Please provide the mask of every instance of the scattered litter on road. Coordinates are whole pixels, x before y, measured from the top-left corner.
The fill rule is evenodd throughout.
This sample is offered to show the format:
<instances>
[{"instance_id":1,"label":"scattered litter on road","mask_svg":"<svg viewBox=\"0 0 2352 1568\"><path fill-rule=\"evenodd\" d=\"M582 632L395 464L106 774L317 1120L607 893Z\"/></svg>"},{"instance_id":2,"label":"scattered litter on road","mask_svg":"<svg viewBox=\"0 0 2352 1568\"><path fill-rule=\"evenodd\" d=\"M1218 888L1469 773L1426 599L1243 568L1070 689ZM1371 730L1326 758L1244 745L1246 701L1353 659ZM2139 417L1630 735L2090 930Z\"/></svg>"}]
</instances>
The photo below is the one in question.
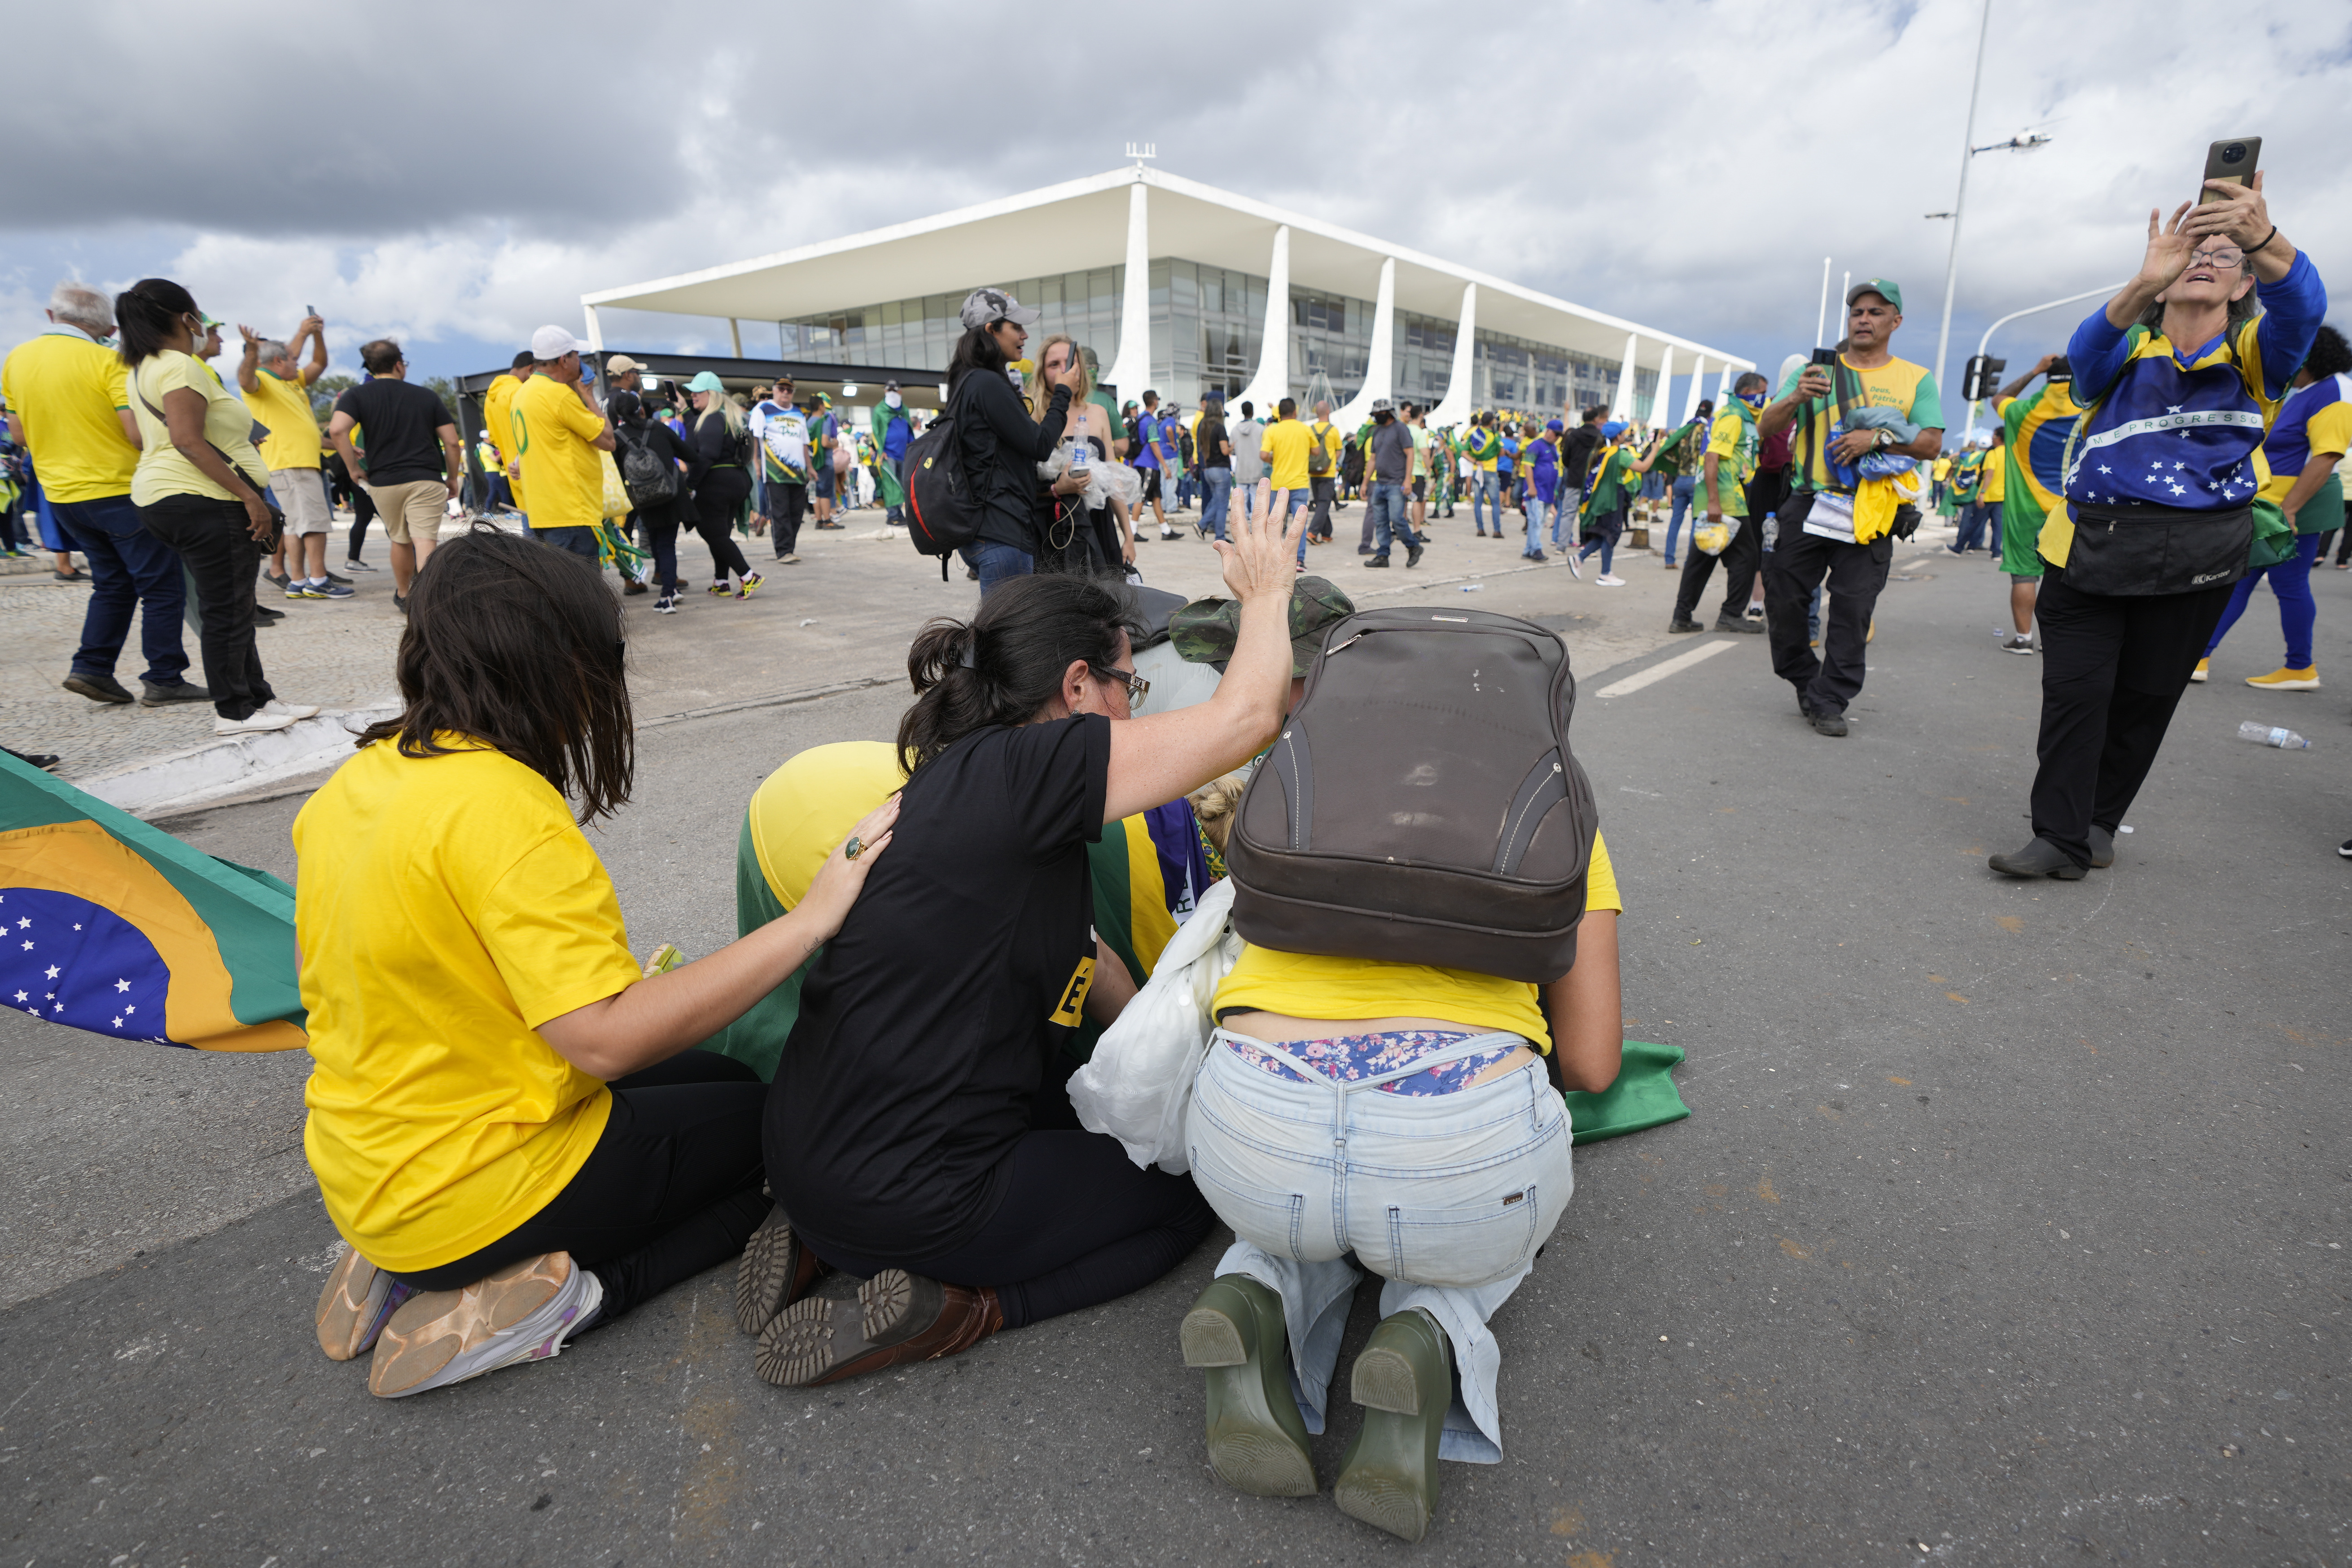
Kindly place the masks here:
<instances>
[{"instance_id":1,"label":"scattered litter on road","mask_svg":"<svg viewBox=\"0 0 2352 1568\"><path fill-rule=\"evenodd\" d=\"M2310 749L2311 742L2296 732L2282 727L2268 727L2252 720L2241 723L2237 731L2241 738L2281 749Z\"/></svg>"},{"instance_id":2,"label":"scattered litter on road","mask_svg":"<svg viewBox=\"0 0 2352 1568\"><path fill-rule=\"evenodd\" d=\"M1465 594L1484 591L1486 584L1482 582L1463 584L1459 591Z\"/></svg>"}]
</instances>

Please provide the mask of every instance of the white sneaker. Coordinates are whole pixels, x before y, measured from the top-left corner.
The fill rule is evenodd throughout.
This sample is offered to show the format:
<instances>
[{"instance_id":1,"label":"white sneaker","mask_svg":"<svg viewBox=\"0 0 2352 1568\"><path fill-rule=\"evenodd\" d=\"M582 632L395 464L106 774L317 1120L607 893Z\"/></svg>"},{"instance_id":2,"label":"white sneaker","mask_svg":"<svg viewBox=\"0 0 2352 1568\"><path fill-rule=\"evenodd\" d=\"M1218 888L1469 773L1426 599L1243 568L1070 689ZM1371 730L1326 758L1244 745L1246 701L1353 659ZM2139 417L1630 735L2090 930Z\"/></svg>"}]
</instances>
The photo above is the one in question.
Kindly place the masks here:
<instances>
[{"instance_id":1,"label":"white sneaker","mask_svg":"<svg viewBox=\"0 0 2352 1568\"><path fill-rule=\"evenodd\" d=\"M295 721L291 713L273 714L265 708L241 721L216 715L213 731L215 736L227 737L274 731L289 727Z\"/></svg>"},{"instance_id":2,"label":"white sneaker","mask_svg":"<svg viewBox=\"0 0 2352 1568\"><path fill-rule=\"evenodd\" d=\"M600 1281L560 1251L522 1260L458 1291L425 1292L411 1298L394 1312L378 1335L371 1368L369 1391L380 1397L401 1397L458 1383L509 1364L551 1358L560 1354L569 1335L595 1319L604 1296Z\"/></svg>"},{"instance_id":3,"label":"white sneaker","mask_svg":"<svg viewBox=\"0 0 2352 1568\"><path fill-rule=\"evenodd\" d=\"M1620 586L1626 585L1625 580L1608 574L1603 574L1595 580L1596 585L1604 586Z\"/></svg>"},{"instance_id":4,"label":"white sneaker","mask_svg":"<svg viewBox=\"0 0 2352 1568\"><path fill-rule=\"evenodd\" d=\"M299 721L316 716L322 710L316 705L293 705L273 698L262 707L261 712L268 714L288 716L290 721Z\"/></svg>"}]
</instances>

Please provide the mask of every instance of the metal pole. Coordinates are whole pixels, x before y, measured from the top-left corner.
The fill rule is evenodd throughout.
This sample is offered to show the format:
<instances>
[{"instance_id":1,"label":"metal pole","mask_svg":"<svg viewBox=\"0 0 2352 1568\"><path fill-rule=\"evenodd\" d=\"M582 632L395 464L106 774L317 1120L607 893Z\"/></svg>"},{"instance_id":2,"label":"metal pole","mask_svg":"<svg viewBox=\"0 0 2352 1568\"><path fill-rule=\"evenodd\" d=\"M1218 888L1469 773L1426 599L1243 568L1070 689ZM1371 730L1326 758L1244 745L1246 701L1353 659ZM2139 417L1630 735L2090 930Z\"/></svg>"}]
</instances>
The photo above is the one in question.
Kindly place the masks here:
<instances>
[{"instance_id":1,"label":"metal pole","mask_svg":"<svg viewBox=\"0 0 2352 1568\"><path fill-rule=\"evenodd\" d=\"M2001 326L2024 316L2098 297L2112 297L2125 286L2120 284L2096 289L2024 309L1997 320L1989 326L1980 341L1978 357L1981 358L1988 351L1990 339ZM1970 400L1968 424L1963 439L1974 434L1979 401Z\"/></svg>"},{"instance_id":2,"label":"metal pole","mask_svg":"<svg viewBox=\"0 0 2352 1568\"><path fill-rule=\"evenodd\" d=\"M1972 159L1973 126L1979 94L1991 0L1983 0L1979 42L1973 76L1958 192L1952 216L1953 224L1935 371L1936 384L1939 397L1945 393L1948 350L1957 279L1957 259L1961 238L1969 171Z\"/></svg>"},{"instance_id":3,"label":"metal pole","mask_svg":"<svg viewBox=\"0 0 2352 1568\"><path fill-rule=\"evenodd\" d=\"M1826 321L1826 305L1828 297L1829 279L1832 258L1824 257L1820 305L1817 317L1816 348L1823 346Z\"/></svg>"},{"instance_id":4,"label":"metal pole","mask_svg":"<svg viewBox=\"0 0 2352 1568\"><path fill-rule=\"evenodd\" d=\"M1844 302L1851 292L1851 269L1843 273L1839 296L1842 305L1842 310L1845 309ZM1841 331L1841 341L1846 337L1846 331Z\"/></svg>"}]
</instances>

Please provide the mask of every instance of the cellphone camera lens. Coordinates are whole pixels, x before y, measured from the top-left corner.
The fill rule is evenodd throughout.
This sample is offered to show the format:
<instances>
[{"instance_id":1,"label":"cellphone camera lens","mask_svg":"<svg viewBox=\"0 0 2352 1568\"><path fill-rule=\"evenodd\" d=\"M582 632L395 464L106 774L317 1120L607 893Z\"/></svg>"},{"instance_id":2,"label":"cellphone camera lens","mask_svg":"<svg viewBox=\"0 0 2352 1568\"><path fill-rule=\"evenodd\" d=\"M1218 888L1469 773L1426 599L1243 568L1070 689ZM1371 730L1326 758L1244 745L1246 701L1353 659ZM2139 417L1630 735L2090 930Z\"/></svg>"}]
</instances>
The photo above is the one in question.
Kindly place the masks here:
<instances>
[{"instance_id":1,"label":"cellphone camera lens","mask_svg":"<svg viewBox=\"0 0 2352 1568\"><path fill-rule=\"evenodd\" d=\"M2246 155L2246 149L2243 143L2232 143L2221 149L2221 161L2226 164L2234 164L2243 161Z\"/></svg>"}]
</instances>

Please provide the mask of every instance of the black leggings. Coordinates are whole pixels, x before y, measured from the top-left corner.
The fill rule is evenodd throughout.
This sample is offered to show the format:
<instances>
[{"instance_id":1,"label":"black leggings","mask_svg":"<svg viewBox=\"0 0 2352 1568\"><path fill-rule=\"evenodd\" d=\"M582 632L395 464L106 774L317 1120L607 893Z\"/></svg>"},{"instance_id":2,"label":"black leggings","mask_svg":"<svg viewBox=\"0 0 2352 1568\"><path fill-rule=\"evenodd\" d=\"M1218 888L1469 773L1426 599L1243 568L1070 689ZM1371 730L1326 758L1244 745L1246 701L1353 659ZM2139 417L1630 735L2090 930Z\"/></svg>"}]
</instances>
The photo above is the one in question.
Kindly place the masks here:
<instances>
[{"instance_id":1,"label":"black leggings","mask_svg":"<svg viewBox=\"0 0 2352 1568\"><path fill-rule=\"evenodd\" d=\"M892 1266L951 1283L995 1289L1009 1330L1129 1295L1167 1274L1195 1247L1214 1224L1214 1214L1188 1178L1135 1166L1114 1138L1081 1131L1031 1131L1005 1155L1005 1197L975 1236L949 1253L920 1259L860 1258L818 1247L826 1263L866 1278Z\"/></svg>"},{"instance_id":2,"label":"black leggings","mask_svg":"<svg viewBox=\"0 0 2352 1568\"><path fill-rule=\"evenodd\" d=\"M347 559L359 560L369 522L376 516L376 510L371 495L365 489L355 485L351 488L353 509L353 521L348 536Z\"/></svg>"},{"instance_id":3,"label":"black leggings","mask_svg":"<svg viewBox=\"0 0 2352 1568\"><path fill-rule=\"evenodd\" d=\"M749 1066L714 1053L692 1049L612 1083L610 1118L587 1162L546 1207L508 1235L464 1258L433 1269L396 1274L403 1282L427 1290L458 1289L522 1258L562 1250L596 1276L605 1292L598 1321L609 1321L667 1289L737 1255L772 1207L762 1190L761 1122L767 1088Z\"/></svg>"},{"instance_id":4,"label":"black leggings","mask_svg":"<svg viewBox=\"0 0 2352 1568\"><path fill-rule=\"evenodd\" d=\"M695 527L711 552L714 581L724 583L731 570L738 578L749 578L751 570L731 532L739 511L751 494L750 476L740 468L725 467L710 468L692 498L698 517Z\"/></svg>"}]
</instances>

